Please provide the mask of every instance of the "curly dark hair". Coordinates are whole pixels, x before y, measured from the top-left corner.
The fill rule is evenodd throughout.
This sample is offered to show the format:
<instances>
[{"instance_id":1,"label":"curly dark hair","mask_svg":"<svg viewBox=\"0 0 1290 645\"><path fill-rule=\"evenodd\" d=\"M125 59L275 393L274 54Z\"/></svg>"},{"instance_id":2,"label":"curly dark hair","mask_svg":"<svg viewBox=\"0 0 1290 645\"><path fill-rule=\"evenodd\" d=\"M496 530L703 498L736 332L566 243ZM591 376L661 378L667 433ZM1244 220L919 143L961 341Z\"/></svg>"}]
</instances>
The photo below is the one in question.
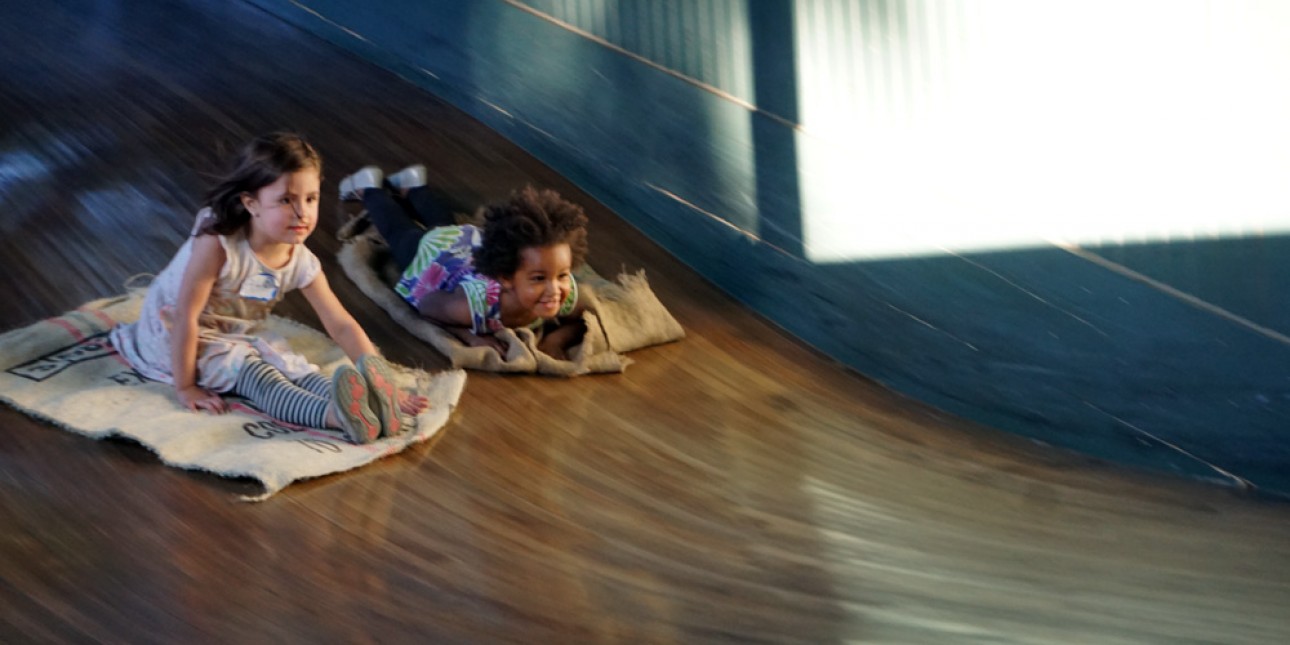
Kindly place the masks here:
<instances>
[{"instance_id":1,"label":"curly dark hair","mask_svg":"<svg viewBox=\"0 0 1290 645\"><path fill-rule=\"evenodd\" d=\"M550 246L564 242L570 246L573 269L582 266L588 253L587 230L587 217L581 207L564 199L553 190L539 190L528 186L514 192L508 200L484 207L482 243L474 252L475 269L482 274L494 278L511 276L519 269L521 249Z\"/></svg>"},{"instance_id":2,"label":"curly dark hair","mask_svg":"<svg viewBox=\"0 0 1290 645\"><path fill-rule=\"evenodd\" d=\"M253 193L277 180L284 174L297 172L306 168L313 168L322 174L322 160L317 151L300 135L284 132L275 132L259 136L244 145L235 158L232 167L207 194L205 205L210 207L214 216L199 232L205 234L228 235L244 227L251 217L240 200L243 193Z\"/></svg>"}]
</instances>

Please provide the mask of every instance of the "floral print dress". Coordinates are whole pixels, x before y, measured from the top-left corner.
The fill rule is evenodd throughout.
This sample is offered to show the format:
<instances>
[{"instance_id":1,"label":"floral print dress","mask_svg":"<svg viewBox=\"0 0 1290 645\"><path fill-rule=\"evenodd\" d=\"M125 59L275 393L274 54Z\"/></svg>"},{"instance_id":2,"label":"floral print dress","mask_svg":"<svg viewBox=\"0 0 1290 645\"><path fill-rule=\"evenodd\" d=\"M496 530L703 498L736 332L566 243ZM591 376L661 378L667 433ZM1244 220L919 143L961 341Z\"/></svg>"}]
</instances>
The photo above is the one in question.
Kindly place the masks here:
<instances>
[{"instance_id":1,"label":"floral print dress","mask_svg":"<svg viewBox=\"0 0 1290 645\"><path fill-rule=\"evenodd\" d=\"M478 335L491 334L505 327L500 320L501 285L498 281L475 272L472 253L481 243L483 231L472 225L433 227L422 236L416 256L393 289L411 305L419 310L420 301L427 294L438 291L450 292L460 287L468 300L472 321L472 332ZM578 297L577 282L571 278L571 289L559 311L559 315L566 315L574 310ZM540 327L545 321L539 319L529 326L535 328Z\"/></svg>"}]
</instances>

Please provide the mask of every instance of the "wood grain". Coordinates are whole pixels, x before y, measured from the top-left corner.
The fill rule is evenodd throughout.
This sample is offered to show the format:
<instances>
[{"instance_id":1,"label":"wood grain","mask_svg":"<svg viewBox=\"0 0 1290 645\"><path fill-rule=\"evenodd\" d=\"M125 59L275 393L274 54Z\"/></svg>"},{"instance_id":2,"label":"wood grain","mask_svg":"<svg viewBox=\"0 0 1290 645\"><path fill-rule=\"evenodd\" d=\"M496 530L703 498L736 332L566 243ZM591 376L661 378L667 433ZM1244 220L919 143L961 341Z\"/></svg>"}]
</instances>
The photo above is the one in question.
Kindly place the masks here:
<instances>
[{"instance_id":1,"label":"wood grain","mask_svg":"<svg viewBox=\"0 0 1290 645\"><path fill-rule=\"evenodd\" d=\"M968 424L894 395L816 354L744 310L573 186L489 130L401 80L240 3L64 3L0 4L0 123L0 329L14 328L120 291L130 275L159 271L180 243L223 150L255 132L287 127L310 135L326 159L325 221L310 241L340 297L385 351L402 363L442 369L445 359L407 335L360 295L335 264L335 181L361 164L427 163L434 182L466 205L497 197L524 182L553 188L585 204L593 221L591 263L601 274L644 267L656 291L690 332L684 342L638 351L626 374L563 380L472 373L460 409L440 439L351 473L294 485L262 505L235 503L235 494L256 492L255 484L169 469L142 448L124 441L90 441L0 407L0 642L713 642L1272 643L1290 639L1290 513L1285 505L1183 480L1134 474ZM279 312L318 325L302 298L292 298Z\"/></svg>"}]
</instances>

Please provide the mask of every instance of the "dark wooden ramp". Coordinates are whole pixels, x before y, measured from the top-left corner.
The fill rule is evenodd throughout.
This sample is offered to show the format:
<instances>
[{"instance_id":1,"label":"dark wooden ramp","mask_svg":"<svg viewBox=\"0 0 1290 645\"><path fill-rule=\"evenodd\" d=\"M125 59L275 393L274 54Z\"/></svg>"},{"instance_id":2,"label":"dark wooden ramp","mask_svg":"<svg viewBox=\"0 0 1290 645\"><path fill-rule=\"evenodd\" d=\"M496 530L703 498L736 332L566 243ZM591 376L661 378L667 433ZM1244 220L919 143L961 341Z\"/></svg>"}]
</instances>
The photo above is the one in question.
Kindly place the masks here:
<instances>
[{"instance_id":1,"label":"dark wooden ramp","mask_svg":"<svg viewBox=\"0 0 1290 645\"><path fill-rule=\"evenodd\" d=\"M179 642L772 642L1267 643L1290 640L1290 507L1219 488L1128 473L958 421L891 394L787 338L727 298L565 180L487 129L401 80L245 5L189 2L0 4L0 326L9 330L121 291L131 274L160 270L182 240L215 163L229 146L256 132L286 127L308 134L327 158L325 213L335 211L335 181L361 164L427 163L436 182L467 204L496 197L525 182L552 187L585 204L593 219L593 266L602 273L644 267L660 297L689 330L686 341L639 352L626 374L568 380L471 374L459 412L438 440L352 473L301 483L258 505L234 501L256 485L167 468L136 444L87 440L0 406L0 642L56 641ZM403 363L441 369L444 359L409 338L347 281L334 262L336 218L328 216L311 240L339 294L385 351ZM298 297L279 312L317 325Z\"/></svg>"}]
</instances>

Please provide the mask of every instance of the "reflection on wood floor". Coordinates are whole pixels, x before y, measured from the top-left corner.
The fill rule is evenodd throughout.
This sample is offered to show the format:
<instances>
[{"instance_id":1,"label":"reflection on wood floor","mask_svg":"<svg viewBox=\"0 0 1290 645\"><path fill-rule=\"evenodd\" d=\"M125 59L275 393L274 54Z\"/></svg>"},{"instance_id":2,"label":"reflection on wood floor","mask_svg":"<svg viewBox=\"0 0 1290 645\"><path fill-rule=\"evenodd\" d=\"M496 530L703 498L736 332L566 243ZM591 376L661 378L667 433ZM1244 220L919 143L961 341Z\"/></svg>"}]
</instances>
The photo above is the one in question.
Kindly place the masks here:
<instances>
[{"instance_id":1,"label":"reflection on wood floor","mask_svg":"<svg viewBox=\"0 0 1290 645\"><path fill-rule=\"evenodd\" d=\"M685 342L640 351L626 374L565 380L471 374L459 412L438 440L351 473L295 485L261 505L234 502L254 485L170 469L135 444L88 441L0 406L0 641L131 641L776 642L1286 642L1290 633L1290 507L1199 484L1130 474L957 421L892 395L800 346L733 303L575 187L477 123L394 77L241 4L70 2L0 4L0 301L0 328L10 329L120 291L131 274L160 270L180 243L223 146L261 131L285 127L309 134L327 159L324 213L333 212L335 180L362 164L428 163L434 181L467 203L497 197L523 182L552 187L587 205L593 220L592 265L602 273L645 267L656 291L690 332ZM403 363L442 369L445 360L405 334L350 284L334 263L336 219L328 216L310 241L340 296L385 351ZM297 297L278 312L318 325Z\"/></svg>"}]
</instances>

